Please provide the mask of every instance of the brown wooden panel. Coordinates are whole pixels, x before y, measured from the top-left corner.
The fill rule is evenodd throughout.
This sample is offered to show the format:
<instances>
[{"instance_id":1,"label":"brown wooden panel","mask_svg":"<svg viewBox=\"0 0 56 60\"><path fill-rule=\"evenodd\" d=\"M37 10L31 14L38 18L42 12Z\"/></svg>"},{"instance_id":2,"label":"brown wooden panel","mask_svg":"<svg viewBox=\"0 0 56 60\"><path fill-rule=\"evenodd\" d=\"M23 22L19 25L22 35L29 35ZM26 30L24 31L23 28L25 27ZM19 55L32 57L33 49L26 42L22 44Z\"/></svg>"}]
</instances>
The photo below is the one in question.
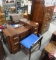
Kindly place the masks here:
<instances>
[{"instance_id":1,"label":"brown wooden panel","mask_svg":"<svg viewBox=\"0 0 56 60\"><path fill-rule=\"evenodd\" d=\"M5 60L5 53L3 47L1 40L0 42L0 60Z\"/></svg>"}]
</instances>

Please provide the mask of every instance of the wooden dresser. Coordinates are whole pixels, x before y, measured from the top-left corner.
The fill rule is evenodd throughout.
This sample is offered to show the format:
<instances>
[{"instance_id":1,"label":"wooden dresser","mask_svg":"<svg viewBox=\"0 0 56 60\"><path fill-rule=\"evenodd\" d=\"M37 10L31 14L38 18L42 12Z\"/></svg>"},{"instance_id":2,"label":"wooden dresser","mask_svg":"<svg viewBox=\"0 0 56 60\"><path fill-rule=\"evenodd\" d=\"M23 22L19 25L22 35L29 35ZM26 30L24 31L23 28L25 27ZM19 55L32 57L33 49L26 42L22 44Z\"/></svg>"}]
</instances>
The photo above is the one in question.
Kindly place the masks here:
<instances>
[{"instance_id":1,"label":"wooden dresser","mask_svg":"<svg viewBox=\"0 0 56 60\"><path fill-rule=\"evenodd\" d=\"M5 54L3 46L1 40L0 42L0 60L5 60Z\"/></svg>"},{"instance_id":2,"label":"wooden dresser","mask_svg":"<svg viewBox=\"0 0 56 60\"><path fill-rule=\"evenodd\" d=\"M51 6L45 7L44 3L45 4L44 0L33 0L35 1L32 0L33 4L32 2L32 9L31 16L31 20L32 20L39 23L38 33L41 33L42 34L47 31L51 20L53 14L54 6Z\"/></svg>"},{"instance_id":3,"label":"wooden dresser","mask_svg":"<svg viewBox=\"0 0 56 60\"><path fill-rule=\"evenodd\" d=\"M48 6L50 7L45 7L44 12L44 16L41 29L41 34L47 31L49 27L52 17L54 8L54 6Z\"/></svg>"}]
</instances>

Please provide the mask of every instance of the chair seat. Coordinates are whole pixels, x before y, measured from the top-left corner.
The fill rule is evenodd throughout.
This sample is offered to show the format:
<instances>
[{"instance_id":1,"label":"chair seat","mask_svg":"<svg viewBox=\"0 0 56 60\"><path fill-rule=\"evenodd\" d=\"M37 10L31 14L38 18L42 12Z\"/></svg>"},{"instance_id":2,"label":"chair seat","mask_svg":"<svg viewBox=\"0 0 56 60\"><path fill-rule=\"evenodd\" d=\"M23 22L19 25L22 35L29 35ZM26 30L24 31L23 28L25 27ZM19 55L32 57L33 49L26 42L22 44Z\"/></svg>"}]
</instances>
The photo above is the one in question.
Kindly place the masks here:
<instances>
[{"instance_id":1,"label":"chair seat","mask_svg":"<svg viewBox=\"0 0 56 60\"><path fill-rule=\"evenodd\" d=\"M34 43L35 42L39 39L39 37L33 34L30 35L21 41L20 43L27 48L30 49L30 48Z\"/></svg>"}]
</instances>

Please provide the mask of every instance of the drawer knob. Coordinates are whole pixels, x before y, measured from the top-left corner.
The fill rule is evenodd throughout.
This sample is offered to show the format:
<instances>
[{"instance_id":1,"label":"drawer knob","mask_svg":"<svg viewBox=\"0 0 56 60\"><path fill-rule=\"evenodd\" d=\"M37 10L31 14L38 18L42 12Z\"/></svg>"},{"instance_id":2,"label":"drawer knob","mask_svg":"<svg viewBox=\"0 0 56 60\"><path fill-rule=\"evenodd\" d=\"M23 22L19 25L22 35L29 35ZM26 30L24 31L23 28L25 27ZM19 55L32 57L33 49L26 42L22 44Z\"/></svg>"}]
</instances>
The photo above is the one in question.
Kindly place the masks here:
<instances>
[{"instance_id":1,"label":"drawer knob","mask_svg":"<svg viewBox=\"0 0 56 60\"><path fill-rule=\"evenodd\" d=\"M46 27L48 25L43 25Z\"/></svg>"},{"instance_id":2,"label":"drawer knob","mask_svg":"<svg viewBox=\"0 0 56 60\"><path fill-rule=\"evenodd\" d=\"M18 44L20 42L16 42L14 45Z\"/></svg>"},{"instance_id":3,"label":"drawer knob","mask_svg":"<svg viewBox=\"0 0 56 60\"><path fill-rule=\"evenodd\" d=\"M36 27L35 29L37 29Z\"/></svg>"},{"instance_id":4,"label":"drawer knob","mask_svg":"<svg viewBox=\"0 0 56 60\"><path fill-rule=\"evenodd\" d=\"M47 20L48 22L48 19Z\"/></svg>"},{"instance_id":5,"label":"drawer knob","mask_svg":"<svg viewBox=\"0 0 56 60\"><path fill-rule=\"evenodd\" d=\"M38 23L34 23L37 25L38 25Z\"/></svg>"},{"instance_id":6,"label":"drawer knob","mask_svg":"<svg viewBox=\"0 0 56 60\"><path fill-rule=\"evenodd\" d=\"M14 51L18 49L19 48L15 48Z\"/></svg>"},{"instance_id":7,"label":"drawer knob","mask_svg":"<svg viewBox=\"0 0 56 60\"><path fill-rule=\"evenodd\" d=\"M38 32L33 32L36 34Z\"/></svg>"},{"instance_id":8,"label":"drawer knob","mask_svg":"<svg viewBox=\"0 0 56 60\"><path fill-rule=\"evenodd\" d=\"M18 39L18 37L15 37L14 40Z\"/></svg>"},{"instance_id":9,"label":"drawer knob","mask_svg":"<svg viewBox=\"0 0 56 60\"><path fill-rule=\"evenodd\" d=\"M50 9L47 10L50 11Z\"/></svg>"}]
</instances>

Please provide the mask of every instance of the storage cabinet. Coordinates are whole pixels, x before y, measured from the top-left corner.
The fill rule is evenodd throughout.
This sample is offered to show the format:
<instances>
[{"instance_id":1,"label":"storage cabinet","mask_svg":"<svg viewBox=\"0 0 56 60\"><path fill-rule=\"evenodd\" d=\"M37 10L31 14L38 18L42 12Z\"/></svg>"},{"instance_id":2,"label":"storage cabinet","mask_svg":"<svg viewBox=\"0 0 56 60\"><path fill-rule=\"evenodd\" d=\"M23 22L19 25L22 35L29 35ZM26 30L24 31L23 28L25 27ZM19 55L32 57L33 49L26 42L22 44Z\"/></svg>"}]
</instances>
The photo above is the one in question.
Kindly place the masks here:
<instances>
[{"instance_id":1,"label":"storage cabinet","mask_svg":"<svg viewBox=\"0 0 56 60\"><path fill-rule=\"evenodd\" d=\"M3 47L1 40L0 42L0 60L5 60L5 53Z\"/></svg>"},{"instance_id":2,"label":"storage cabinet","mask_svg":"<svg viewBox=\"0 0 56 60\"><path fill-rule=\"evenodd\" d=\"M49 27L51 20L53 14L54 6L49 6L51 7L45 7L44 14L43 23L42 24L41 33L43 33L47 31Z\"/></svg>"}]
</instances>

